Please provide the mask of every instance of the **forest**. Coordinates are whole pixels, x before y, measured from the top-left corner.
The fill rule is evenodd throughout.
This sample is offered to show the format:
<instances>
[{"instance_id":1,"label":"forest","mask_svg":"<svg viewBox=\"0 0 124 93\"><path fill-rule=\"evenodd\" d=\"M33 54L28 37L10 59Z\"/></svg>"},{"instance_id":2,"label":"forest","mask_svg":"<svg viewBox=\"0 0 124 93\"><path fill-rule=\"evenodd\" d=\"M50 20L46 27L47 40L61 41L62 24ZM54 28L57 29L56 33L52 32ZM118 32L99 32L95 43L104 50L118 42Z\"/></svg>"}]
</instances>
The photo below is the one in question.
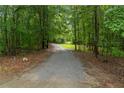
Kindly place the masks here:
<instances>
[{"instance_id":1,"label":"forest","mask_svg":"<svg viewBox=\"0 0 124 93\"><path fill-rule=\"evenodd\" d=\"M124 6L106 5L69 5L21 5L1 5L0 8L0 87L124 87ZM19 78L15 80L12 80L14 76ZM27 74L24 73L27 72ZM10 81L11 82L5 82Z\"/></svg>"},{"instance_id":2,"label":"forest","mask_svg":"<svg viewBox=\"0 0 124 93\"><path fill-rule=\"evenodd\" d=\"M99 55L107 56L111 56L124 57L124 6L75 6L50 6L44 5L46 6L0 6L0 54L3 55L12 55L14 56L19 53L23 50L39 50L43 49L48 48L48 44L52 42L55 43L64 43L68 42L74 45L76 50L82 51L89 52L93 53L96 57Z\"/></svg>"}]
</instances>

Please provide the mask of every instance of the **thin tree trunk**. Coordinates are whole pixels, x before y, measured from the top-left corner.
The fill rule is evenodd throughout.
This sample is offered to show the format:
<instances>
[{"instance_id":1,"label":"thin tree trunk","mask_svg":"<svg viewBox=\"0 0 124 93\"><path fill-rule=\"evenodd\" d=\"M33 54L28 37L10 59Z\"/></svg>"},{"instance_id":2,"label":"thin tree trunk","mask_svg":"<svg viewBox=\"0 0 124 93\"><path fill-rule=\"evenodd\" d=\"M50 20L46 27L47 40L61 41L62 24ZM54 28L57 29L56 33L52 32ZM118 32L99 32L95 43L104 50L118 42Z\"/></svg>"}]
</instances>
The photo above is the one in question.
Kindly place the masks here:
<instances>
[{"instance_id":1,"label":"thin tree trunk","mask_svg":"<svg viewBox=\"0 0 124 93\"><path fill-rule=\"evenodd\" d=\"M75 50L77 50L77 32L76 29L77 31L76 27L77 28L76 24L77 26L76 21L76 6L74 6L74 35L75 41L74 42L75 46Z\"/></svg>"},{"instance_id":2,"label":"thin tree trunk","mask_svg":"<svg viewBox=\"0 0 124 93\"><path fill-rule=\"evenodd\" d=\"M4 50L5 54L8 54L9 50L8 52L8 34L6 22L7 20L7 7L5 7L5 8L4 12L5 10L4 18L4 28L5 34L4 32L5 38L5 52Z\"/></svg>"},{"instance_id":3,"label":"thin tree trunk","mask_svg":"<svg viewBox=\"0 0 124 93\"><path fill-rule=\"evenodd\" d=\"M96 58L97 58L99 53L98 48L99 34L99 15L98 17L99 6L95 6L94 8L95 8L94 12L95 18L95 31L94 44L94 53Z\"/></svg>"}]
</instances>

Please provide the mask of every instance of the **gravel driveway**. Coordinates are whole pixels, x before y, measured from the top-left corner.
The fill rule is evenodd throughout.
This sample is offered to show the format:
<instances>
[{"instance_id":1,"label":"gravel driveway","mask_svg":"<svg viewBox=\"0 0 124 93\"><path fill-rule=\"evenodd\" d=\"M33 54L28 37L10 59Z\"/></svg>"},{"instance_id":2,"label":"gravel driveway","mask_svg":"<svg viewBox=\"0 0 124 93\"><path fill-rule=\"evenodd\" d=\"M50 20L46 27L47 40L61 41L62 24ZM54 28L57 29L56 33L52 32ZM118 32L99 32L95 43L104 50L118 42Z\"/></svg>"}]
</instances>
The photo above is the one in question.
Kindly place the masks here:
<instances>
[{"instance_id":1,"label":"gravel driveway","mask_svg":"<svg viewBox=\"0 0 124 93\"><path fill-rule=\"evenodd\" d=\"M91 87L91 85L87 83L83 83L82 85L82 81L85 81L86 77L86 76L83 65L71 52L72 51L68 51L55 44L53 44L56 50L47 60L35 68L26 73L20 77L6 83L0 86L1 87Z\"/></svg>"}]
</instances>

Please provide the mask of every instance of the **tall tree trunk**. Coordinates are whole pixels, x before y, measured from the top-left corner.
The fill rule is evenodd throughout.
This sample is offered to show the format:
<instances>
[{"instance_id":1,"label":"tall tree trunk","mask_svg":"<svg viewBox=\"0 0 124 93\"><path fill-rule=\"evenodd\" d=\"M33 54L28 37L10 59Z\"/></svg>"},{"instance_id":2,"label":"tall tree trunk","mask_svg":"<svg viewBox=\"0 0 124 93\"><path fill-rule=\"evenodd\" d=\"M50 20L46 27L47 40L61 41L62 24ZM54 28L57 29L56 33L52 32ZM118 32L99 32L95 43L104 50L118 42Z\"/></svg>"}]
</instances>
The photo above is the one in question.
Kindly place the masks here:
<instances>
[{"instance_id":1,"label":"tall tree trunk","mask_svg":"<svg viewBox=\"0 0 124 93\"><path fill-rule=\"evenodd\" d=\"M98 48L99 34L99 6L95 6L94 8L94 12L95 22L95 31L94 44L94 53L96 58L97 58L99 53Z\"/></svg>"},{"instance_id":2,"label":"tall tree trunk","mask_svg":"<svg viewBox=\"0 0 124 93\"><path fill-rule=\"evenodd\" d=\"M47 33L46 42L46 48L48 48L49 38L49 31L48 33L49 29L49 19L48 10L48 6L46 6L46 14L47 12L46 17L46 29Z\"/></svg>"},{"instance_id":3,"label":"tall tree trunk","mask_svg":"<svg viewBox=\"0 0 124 93\"><path fill-rule=\"evenodd\" d=\"M42 49L43 47L43 29L44 31L43 26L43 6L40 6L37 8L39 20L39 24L40 32L38 33L39 35L38 39L40 40L38 41L39 43L39 49Z\"/></svg>"},{"instance_id":4,"label":"tall tree trunk","mask_svg":"<svg viewBox=\"0 0 124 93\"><path fill-rule=\"evenodd\" d=\"M77 30L76 32L77 28L77 25L76 21L77 23L76 18L77 14L76 13L76 6L74 6L74 20L73 18L74 22L74 38L75 38L74 42L75 46L75 50L77 50Z\"/></svg>"},{"instance_id":5,"label":"tall tree trunk","mask_svg":"<svg viewBox=\"0 0 124 93\"><path fill-rule=\"evenodd\" d=\"M42 46L43 50L45 47L45 31L46 33L45 28L45 19L46 21L45 16L45 6L43 6L43 33Z\"/></svg>"},{"instance_id":6,"label":"tall tree trunk","mask_svg":"<svg viewBox=\"0 0 124 93\"><path fill-rule=\"evenodd\" d=\"M8 49L8 37L7 24L6 25L7 21L6 23L7 19L7 7L5 7L5 8L4 12L5 10L4 17L4 30L5 34L4 32L5 38L5 51L4 49L5 54L8 54L9 50Z\"/></svg>"},{"instance_id":7,"label":"tall tree trunk","mask_svg":"<svg viewBox=\"0 0 124 93\"><path fill-rule=\"evenodd\" d=\"M13 8L12 12L13 10L12 21L13 25L11 27L11 48L10 55L15 56L16 54L16 14L14 8Z\"/></svg>"}]
</instances>

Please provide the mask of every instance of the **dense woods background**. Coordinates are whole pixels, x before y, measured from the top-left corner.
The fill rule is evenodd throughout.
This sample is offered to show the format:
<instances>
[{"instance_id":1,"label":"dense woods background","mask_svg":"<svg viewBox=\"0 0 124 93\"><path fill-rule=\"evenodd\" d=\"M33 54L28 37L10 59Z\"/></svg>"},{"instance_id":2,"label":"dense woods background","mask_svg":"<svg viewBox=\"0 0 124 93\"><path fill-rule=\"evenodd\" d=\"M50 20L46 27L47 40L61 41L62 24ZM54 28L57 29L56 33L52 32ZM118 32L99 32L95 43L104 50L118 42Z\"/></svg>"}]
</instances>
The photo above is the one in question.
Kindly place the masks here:
<instances>
[{"instance_id":1,"label":"dense woods background","mask_svg":"<svg viewBox=\"0 0 124 93\"><path fill-rule=\"evenodd\" d=\"M52 42L57 43L66 43L68 42L75 45L75 50L83 51L92 53L97 57L100 55L105 57L106 60L107 56L111 56L124 57L124 6L0 6L0 54L3 55L12 55L14 56L19 53L26 50L30 51L33 50L39 50L43 49L48 48L48 43Z\"/></svg>"}]
</instances>

